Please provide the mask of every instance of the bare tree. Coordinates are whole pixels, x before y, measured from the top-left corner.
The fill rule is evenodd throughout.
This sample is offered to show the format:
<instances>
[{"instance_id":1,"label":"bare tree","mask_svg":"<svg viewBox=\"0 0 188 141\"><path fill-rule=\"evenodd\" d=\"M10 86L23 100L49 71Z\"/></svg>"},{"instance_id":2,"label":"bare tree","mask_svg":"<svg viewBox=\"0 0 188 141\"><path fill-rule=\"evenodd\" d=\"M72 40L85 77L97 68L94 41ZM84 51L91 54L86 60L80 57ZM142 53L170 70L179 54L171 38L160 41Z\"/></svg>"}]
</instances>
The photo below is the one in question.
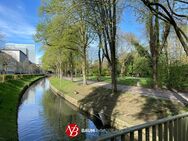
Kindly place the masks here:
<instances>
[{"instance_id":1,"label":"bare tree","mask_svg":"<svg viewBox=\"0 0 188 141\"><path fill-rule=\"evenodd\" d=\"M148 7L151 12L160 19L165 22L173 26L174 29L178 38L182 45L187 55L188 55L188 38L186 34L186 31L183 31L178 24L177 20L181 20L181 21L185 20L185 24L187 24L188 15L186 15L187 13L187 11L185 11L187 9L188 3L186 0L172 0L170 3L170 0L166 0L168 7L165 7L163 3L157 0L153 1L147 0L141 0L144 4L144 5ZM181 9L181 13L177 13L174 9L175 6L180 7L182 5L184 5L185 9L185 10L183 10L184 8L179 8ZM172 4L172 5L170 4L171 2ZM156 8L157 7L159 8Z\"/></svg>"}]
</instances>

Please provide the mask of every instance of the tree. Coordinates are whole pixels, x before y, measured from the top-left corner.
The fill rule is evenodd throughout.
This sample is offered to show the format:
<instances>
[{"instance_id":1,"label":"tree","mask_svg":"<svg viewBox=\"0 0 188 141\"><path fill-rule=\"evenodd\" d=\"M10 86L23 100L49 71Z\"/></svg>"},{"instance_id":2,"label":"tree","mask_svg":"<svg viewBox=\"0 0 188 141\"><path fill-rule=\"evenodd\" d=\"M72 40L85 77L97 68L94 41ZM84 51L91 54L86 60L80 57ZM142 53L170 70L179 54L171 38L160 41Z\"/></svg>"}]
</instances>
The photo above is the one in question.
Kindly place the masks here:
<instances>
[{"instance_id":1,"label":"tree","mask_svg":"<svg viewBox=\"0 0 188 141\"><path fill-rule=\"evenodd\" d=\"M48 22L49 23L45 22L44 28L41 28L41 25L38 26L38 34L35 36L41 41L48 46L60 46L65 49L72 51L78 52L82 59L82 66L83 84L86 85L87 83L86 72L87 74L87 48L88 48L91 41L90 40L92 36L92 32L90 32L90 28L86 21L85 20L85 16L84 18L85 12L84 7L77 4L74 0L70 1L51 0L47 3L46 3L41 7L43 15L47 16Z\"/></svg>"},{"instance_id":2,"label":"tree","mask_svg":"<svg viewBox=\"0 0 188 141\"><path fill-rule=\"evenodd\" d=\"M99 0L101 1L95 0L87 0L83 1L88 8L89 9L91 10L93 14L92 16L94 16L98 18L99 19L97 24L94 28L98 26L99 28L103 30L96 29L102 32L101 33L104 43L104 47L103 51L104 55L108 61L111 71L112 88L112 92L115 93L117 90L117 71L116 66L117 62L116 53L116 41L117 23L117 17L118 19L117 12L117 5L118 1L116 0L107 0L109 1L103 0Z\"/></svg>"},{"instance_id":3,"label":"tree","mask_svg":"<svg viewBox=\"0 0 188 141\"><path fill-rule=\"evenodd\" d=\"M149 9L152 13L152 14L156 16L157 20L158 18L160 19L168 24L172 25L176 33L176 34L184 49L184 50L188 56L188 38L186 34L180 27L178 24L177 19L184 20L186 21L188 17L188 15L186 15L186 11L183 10L185 9L180 7L183 5L183 7L187 7L188 3L187 1L181 0L177 0L170 2L170 0L166 0L168 7L165 7L165 4L158 0L151 1L149 0L141 0ZM179 9L178 13L174 10L174 7L176 7L176 9ZM172 5L170 4L171 2L172 4ZM179 13L180 10L181 13Z\"/></svg>"}]
</instances>

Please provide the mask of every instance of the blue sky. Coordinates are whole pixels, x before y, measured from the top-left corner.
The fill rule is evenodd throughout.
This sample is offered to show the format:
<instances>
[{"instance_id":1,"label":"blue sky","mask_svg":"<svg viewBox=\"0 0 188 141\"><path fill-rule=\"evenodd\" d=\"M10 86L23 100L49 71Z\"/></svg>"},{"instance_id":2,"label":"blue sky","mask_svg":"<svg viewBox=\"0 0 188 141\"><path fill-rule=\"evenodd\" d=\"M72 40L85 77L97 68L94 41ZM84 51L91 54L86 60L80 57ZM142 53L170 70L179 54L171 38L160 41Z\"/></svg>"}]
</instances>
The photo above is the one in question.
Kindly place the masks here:
<instances>
[{"instance_id":1,"label":"blue sky","mask_svg":"<svg viewBox=\"0 0 188 141\"><path fill-rule=\"evenodd\" d=\"M35 43L33 39L33 36L36 32L36 26L39 20L38 15L38 9L40 5L40 0L0 0L0 33L2 33L5 37L5 42L18 43ZM39 45L36 44L36 55L38 59L42 54L42 53L39 49Z\"/></svg>"},{"instance_id":2,"label":"blue sky","mask_svg":"<svg viewBox=\"0 0 188 141\"><path fill-rule=\"evenodd\" d=\"M35 28L37 24L38 20L38 14L37 10L40 4L39 0L0 0L0 32L4 32L2 33L5 34L6 40L7 42L26 43L33 43L32 35L35 33Z\"/></svg>"},{"instance_id":3,"label":"blue sky","mask_svg":"<svg viewBox=\"0 0 188 141\"><path fill-rule=\"evenodd\" d=\"M3 33L5 36L5 40L6 42L19 43L35 43L33 39L33 35L35 34L36 30L36 26L39 20L38 14L38 10L40 5L40 0L0 0L0 33ZM143 25L138 23L135 16L133 11L130 9L126 9L120 22L119 27L123 32L132 32L136 34L138 38L141 38L144 33L142 32L143 30ZM39 48L40 45L36 44L36 49L37 58L39 58L42 54L42 53Z\"/></svg>"}]
</instances>

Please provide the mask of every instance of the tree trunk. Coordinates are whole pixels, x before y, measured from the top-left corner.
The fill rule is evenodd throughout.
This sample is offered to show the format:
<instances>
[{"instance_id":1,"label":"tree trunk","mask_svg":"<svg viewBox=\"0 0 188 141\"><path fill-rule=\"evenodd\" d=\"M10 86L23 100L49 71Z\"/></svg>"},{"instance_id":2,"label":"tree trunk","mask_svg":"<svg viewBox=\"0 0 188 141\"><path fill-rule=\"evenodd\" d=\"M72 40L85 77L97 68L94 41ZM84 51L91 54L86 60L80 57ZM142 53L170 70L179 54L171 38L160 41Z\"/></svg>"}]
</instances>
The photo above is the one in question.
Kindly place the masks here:
<instances>
[{"instance_id":1,"label":"tree trunk","mask_svg":"<svg viewBox=\"0 0 188 141\"><path fill-rule=\"evenodd\" d=\"M102 70L102 66L101 53L101 49L99 48L98 52L99 66L99 71L98 80L100 81L101 80Z\"/></svg>"},{"instance_id":2,"label":"tree trunk","mask_svg":"<svg viewBox=\"0 0 188 141\"><path fill-rule=\"evenodd\" d=\"M154 70L154 79L156 82L154 87L157 88L158 88L158 59L160 54L159 53L160 44L159 33L160 35L159 31L160 33L159 28L159 19L157 14L155 17L154 35L155 42L154 49L154 56L153 60L154 58L154 63L153 68L154 66L153 70L154 68L153 72ZM156 7L156 11L159 11L159 9L157 5ZM159 0L154 0L154 2L158 3Z\"/></svg>"},{"instance_id":3,"label":"tree trunk","mask_svg":"<svg viewBox=\"0 0 188 141\"><path fill-rule=\"evenodd\" d=\"M113 0L113 11L112 26L112 32L111 47L111 62L112 62L111 66L111 70L112 72L111 71L112 85L112 93L116 93L117 91L117 72L116 65L117 61L116 60L116 2L117 1Z\"/></svg>"},{"instance_id":4,"label":"tree trunk","mask_svg":"<svg viewBox=\"0 0 188 141\"><path fill-rule=\"evenodd\" d=\"M167 80L169 77L169 63L168 50L168 45L167 41L164 45L165 56L166 60L166 68Z\"/></svg>"},{"instance_id":5,"label":"tree trunk","mask_svg":"<svg viewBox=\"0 0 188 141\"><path fill-rule=\"evenodd\" d=\"M101 80L102 72L102 60L101 56L102 42L102 38L100 33L98 33L99 39L99 48L98 52L99 66L99 73L98 80L100 81Z\"/></svg>"},{"instance_id":6,"label":"tree trunk","mask_svg":"<svg viewBox=\"0 0 188 141\"><path fill-rule=\"evenodd\" d=\"M116 74L116 63L114 63L112 62L116 60L115 58L114 60L112 59L111 73L111 77L112 87L112 92L115 93L117 92L117 80L116 77L117 79ZM112 56L112 58L113 58L113 57Z\"/></svg>"},{"instance_id":7,"label":"tree trunk","mask_svg":"<svg viewBox=\"0 0 188 141\"><path fill-rule=\"evenodd\" d=\"M75 74L75 77L77 77L77 72L78 74L76 66L74 70Z\"/></svg>"},{"instance_id":8,"label":"tree trunk","mask_svg":"<svg viewBox=\"0 0 188 141\"><path fill-rule=\"evenodd\" d=\"M83 57L82 70L83 81L83 85L87 85L87 78L86 76L87 70L86 71L87 66L87 59L86 48L84 47Z\"/></svg>"},{"instance_id":9,"label":"tree trunk","mask_svg":"<svg viewBox=\"0 0 188 141\"><path fill-rule=\"evenodd\" d=\"M150 44L150 48L152 59L151 58L152 66L152 76L154 84L154 88L158 88L158 84L157 80L158 76L158 55L159 39L159 25L157 17L156 17L155 21L155 25L153 24L154 20L153 22L154 17L152 13L150 13L149 18L149 30Z\"/></svg>"},{"instance_id":10,"label":"tree trunk","mask_svg":"<svg viewBox=\"0 0 188 141\"><path fill-rule=\"evenodd\" d=\"M59 67L58 71L59 70L58 74L59 78L59 82L61 82L59 84L61 88L62 75L61 76L62 72L61 63L60 63Z\"/></svg>"},{"instance_id":11,"label":"tree trunk","mask_svg":"<svg viewBox=\"0 0 188 141\"><path fill-rule=\"evenodd\" d=\"M67 64L65 64L65 77L67 77Z\"/></svg>"},{"instance_id":12,"label":"tree trunk","mask_svg":"<svg viewBox=\"0 0 188 141\"><path fill-rule=\"evenodd\" d=\"M123 63L121 65L120 77L123 78L125 71L125 65L123 60Z\"/></svg>"},{"instance_id":13,"label":"tree trunk","mask_svg":"<svg viewBox=\"0 0 188 141\"><path fill-rule=\"evenodd\" d=\"M62 64L60 62L60 73L59 71L60 75L59 73L60 76L61 81L62 79Z\"/></svg>"},{"instance_id":14,"label":"tree trunk","mask_svg":"<svg viewBox=\"0 0 188 141\"><path fill-rule=\"evenodd\" d=\"M157 76L158 72L157 69L158 71L157 62L157 57L154 55L152 58L152 76L154 84L154 88L158 88L157 80Z\"/></svg>"},{"instance_id":15,"label":"tree trunk","mask_svg":"<svg viewBox=\"0 0 188 141\"><path fill-rule=\"evenodd\" d=\"M71 81L73 81L73 60L72 51L70 54L70 66L71 64L70 69L71 77Z\"/></svg>"},{"instance_id":16,"label":"tree trunk","mask_svg":"<svg viewBox=\"0 0 188 141\"><path fill-rule=\"evenodd\" d=\"M132 78L134 75L134 59L131 63L131 68Z\"/></svg>"},{"instance_id":17,"label":"tree trunk","mask_svg":"<svg viewBox=\"0 0 188 141\"><path fill-rule=\"evenodd\" d=\"M56 66L55 70L55 74L57 77L57 73L58 71Z\"/></svg>"}]
</instances>

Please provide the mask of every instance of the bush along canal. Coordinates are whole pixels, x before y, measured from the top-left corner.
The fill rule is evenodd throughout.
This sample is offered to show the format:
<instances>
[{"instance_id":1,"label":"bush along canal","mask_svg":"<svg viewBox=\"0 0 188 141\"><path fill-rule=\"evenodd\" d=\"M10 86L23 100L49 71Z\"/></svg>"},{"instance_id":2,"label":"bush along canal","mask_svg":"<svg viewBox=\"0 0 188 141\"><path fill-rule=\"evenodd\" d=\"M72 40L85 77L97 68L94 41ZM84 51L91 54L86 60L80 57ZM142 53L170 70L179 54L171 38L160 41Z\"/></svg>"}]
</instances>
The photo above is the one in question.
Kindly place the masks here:
<instances>
[{"instance_id":1,"label":"bush along canal","mask_svg":"<svg viewBox=\"0 0 188 141\"><path fill-rule=\"evenodd\" d=\"M59 141L57 140L69 141L70 139L70 134L75 135L78 129L78 135L70 140L76 141L95 140L99 135L107 133L103 128L101 121L96 118L91 117L80 111L74 106L62 98L52 93L49 86L49 82L47 78L46 78L39 81L30 87L25 93L22 98L18 113L18 135L20 141L45 141L50 140ZM100 128L100 133L99 131Z\"/></svg>"}]
</instances>

